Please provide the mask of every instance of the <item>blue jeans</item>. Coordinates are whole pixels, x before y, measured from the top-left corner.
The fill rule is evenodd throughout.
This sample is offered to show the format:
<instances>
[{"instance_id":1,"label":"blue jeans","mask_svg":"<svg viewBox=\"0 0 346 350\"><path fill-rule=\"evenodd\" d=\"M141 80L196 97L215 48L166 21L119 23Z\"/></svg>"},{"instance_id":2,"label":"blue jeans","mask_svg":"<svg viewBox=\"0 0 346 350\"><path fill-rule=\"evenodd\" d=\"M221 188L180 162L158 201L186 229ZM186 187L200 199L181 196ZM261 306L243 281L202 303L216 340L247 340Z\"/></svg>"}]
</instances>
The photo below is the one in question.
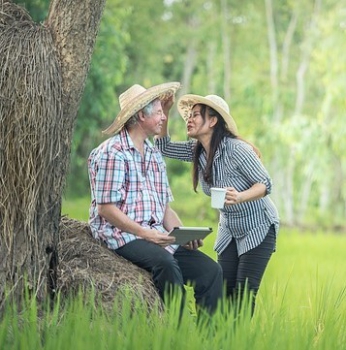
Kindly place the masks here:
<instances>
[{"instance_id":1,"label":"blue jeans","mask_svg":"<svg viewBox=\"0 0 346 350\"><path fill-rule=\"evenodd\" d=\"M198 250L188 250L181 246L177 250L173 255L160 246L151 242L141 239L136 239L115 250L114 252L151 273L155 285L163 301L167 289L173 287L180 287L183 292L183 284L191 283L194 288L196 303L210 313L214 312L220 299L222 298L222 289L223 285L222 272L220 265L205 254Z\"/></svg>"},{"instance_id":2,"label":"blue jeans","mask_svg":"<svg viewBox=\"0 0 346 350\"><path fill-rule=\"evenodd\" d=\"M238 257L236 244L234 238L229 245L218 257L218 261L222 268L223 272L223 276L226 286L226 295L232 299L238 298L242 299L246 286L248 292L252 292L252 309L251 313L253 314L255 306L255 301L256 295L259 289L262 278L273 251L275 243L275 228L272 224L263 242L258 246L245 253Z\"/></svg>"}]
</instances>

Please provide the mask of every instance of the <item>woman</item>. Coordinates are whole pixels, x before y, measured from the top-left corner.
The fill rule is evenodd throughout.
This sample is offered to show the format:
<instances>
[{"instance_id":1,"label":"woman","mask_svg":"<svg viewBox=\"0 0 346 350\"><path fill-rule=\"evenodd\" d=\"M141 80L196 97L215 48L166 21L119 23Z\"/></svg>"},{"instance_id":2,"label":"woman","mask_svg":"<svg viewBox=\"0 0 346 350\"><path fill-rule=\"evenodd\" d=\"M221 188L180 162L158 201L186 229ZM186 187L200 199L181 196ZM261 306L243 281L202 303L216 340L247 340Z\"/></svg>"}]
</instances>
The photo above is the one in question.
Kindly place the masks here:
<instances>
[{"instance_id":1,"label":"woman","mask_svg":"<svg viewBox=\"0 0 346 350\"><path fill-rule=\"evenodd\" d=\"M232 298L243 297L246 290L252 295L251 314L253 314L255 306L255 298L260 286L261 280L275 247L279 224L279 217L275 206L268 196L272 188L271 178L259 158L259 153L254 146L238 137L237 126L229 111L228 105L221 97L214 95L209 95L205 97L189 94L181 97L178 102L178 111L187 123L187 134L192 140L184 142L171 142L168 132L167 121L155 143L165 156L186 161L193 162L193 187L196 192L199 181L204 194L210 196L210 187L227 188L224 206L220 211L219 228L214 248L218 255L218 262L222 266L227 296ZM164 101L163 108L167 117L173 101Z\"/></svg>"}]
</instances>

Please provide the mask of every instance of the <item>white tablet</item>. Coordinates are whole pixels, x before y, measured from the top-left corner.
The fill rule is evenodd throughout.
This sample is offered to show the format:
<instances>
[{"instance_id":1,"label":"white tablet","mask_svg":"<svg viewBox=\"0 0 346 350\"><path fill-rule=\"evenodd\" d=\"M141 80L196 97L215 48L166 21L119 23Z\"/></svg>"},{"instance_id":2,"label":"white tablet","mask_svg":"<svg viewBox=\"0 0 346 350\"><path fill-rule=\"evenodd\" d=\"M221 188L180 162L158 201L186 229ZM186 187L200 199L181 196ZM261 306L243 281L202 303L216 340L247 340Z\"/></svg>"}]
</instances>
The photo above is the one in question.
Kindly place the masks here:
<instances>
[{"instance_id":1,"label":"white tablet","mask_svg":"<svg viewBox=\"0 0 346 350\"><path fill-rule=\"evenodd\" d=\"M175 227L170 231L169 236L174 236L177 240L173 243L175 244L184 245L193 240L203 239L209 234L212 232L212 228L208 227Z\"/></svg>"}]
</instances>

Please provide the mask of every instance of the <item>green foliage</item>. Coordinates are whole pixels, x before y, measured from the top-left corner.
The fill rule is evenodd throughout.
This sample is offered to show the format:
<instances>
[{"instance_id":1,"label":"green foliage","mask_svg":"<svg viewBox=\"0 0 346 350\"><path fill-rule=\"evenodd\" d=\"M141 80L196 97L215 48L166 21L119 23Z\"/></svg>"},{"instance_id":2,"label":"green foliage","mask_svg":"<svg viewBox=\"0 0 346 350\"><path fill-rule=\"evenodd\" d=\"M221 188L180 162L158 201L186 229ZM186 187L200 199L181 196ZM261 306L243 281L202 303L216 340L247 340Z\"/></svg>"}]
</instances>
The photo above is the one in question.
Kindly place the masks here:
<instances>
[{"instance_id":1,"label":"green foliage","mask_svg":"<svg viewBox=\"0 0 346 350\"><path fill-rule=\"evenodd\" d=\"M129 20L130 12L126 7L122 7L120 0L111 0L106 3L105 13L102 20L89 73L77 119L73 140L70 173L68 180L68 187L67 191L75 196L80 195L86 195L89 191L89 187L87 171L87 159L91 149L97 146L104 138L102 132L115 117L117 113L118 104L117 99L116 88L123 80L128 60L126 55L120 55L119 53L123 52L125 47L129 40L128 34L125 29L127 21Z\"/></svg>"},{"instance_id":2,"label":"green foliage","mask_svg":"<svg viewBox=\"0 0 346 350\"><path fill-rule=\"evenodd\" d=\"M135 0L107 0L96 46L75 129L67 191L67 196L86 196L89 192L86 164L90 151L103 140L101 131L111 123L119 111L118 95L133 84L138 83L146 87L169 80L184 82L183 91L204 95L214 93L224 96L229 89L229 104L241 135L258 146L263 154L263 160L274 181L273 198L278 207L282 221L291 225L305 223L315 216L331 224L341 222L345 217L346 185L344 180L346 147L343 128L346 111L344 92L346 88L345 16L345 9L342 2L334 0L318 2L292 0L284 2L223 1L217 2L193 1L189 0L140 2ZM187 166L167 160L169 174L176 199L182 197L179 184L176 188L173 181L191 183L190 171ZM28 1L16 1L23 4L37 22L43 21L48 11L49 1L38 0ZM170 124L171 135L176 140L186 140L185 126L173 109ZM273 29L269 34L268 13L272 13ZM193 209L202 208L198 199ZM268 42L269 35L273 37L274 45ZM230 73L230 79L226 82L226 72ZM270 2L273 6L272 11L267 8Z\"/></svg>"}]
</instances>

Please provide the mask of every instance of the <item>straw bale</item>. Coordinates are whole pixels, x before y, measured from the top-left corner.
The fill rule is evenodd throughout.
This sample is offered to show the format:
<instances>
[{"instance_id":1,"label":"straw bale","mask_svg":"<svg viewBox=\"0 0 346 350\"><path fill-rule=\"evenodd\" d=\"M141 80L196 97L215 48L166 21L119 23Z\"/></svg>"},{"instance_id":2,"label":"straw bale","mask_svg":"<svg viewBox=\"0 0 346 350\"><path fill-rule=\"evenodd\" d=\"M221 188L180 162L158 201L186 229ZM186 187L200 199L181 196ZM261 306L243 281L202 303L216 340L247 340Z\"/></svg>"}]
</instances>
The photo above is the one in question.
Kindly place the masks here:
<instances>
[{"instance_id":1,"label":"straw bale","mask_svg":"<svg viewBox=\"0 0 346 350\"><path fill-rule=\"evenodd\" d=\"M81 290L85 292L93 290L95 294L95 303L101 300L103 307L107 310L111 310L114 305L114 298L127 298L134 295L137 302L139 297L150 309L157 305L162 309L162 302L156 290L150 275L147 271L139 268L130 262L119 256L94 239L87 223L76 220L63 216L60 225L60 242L58 246L59 262L57 275L57 290L64 296L73 295Z\"/></svg>"}]
</instances>

